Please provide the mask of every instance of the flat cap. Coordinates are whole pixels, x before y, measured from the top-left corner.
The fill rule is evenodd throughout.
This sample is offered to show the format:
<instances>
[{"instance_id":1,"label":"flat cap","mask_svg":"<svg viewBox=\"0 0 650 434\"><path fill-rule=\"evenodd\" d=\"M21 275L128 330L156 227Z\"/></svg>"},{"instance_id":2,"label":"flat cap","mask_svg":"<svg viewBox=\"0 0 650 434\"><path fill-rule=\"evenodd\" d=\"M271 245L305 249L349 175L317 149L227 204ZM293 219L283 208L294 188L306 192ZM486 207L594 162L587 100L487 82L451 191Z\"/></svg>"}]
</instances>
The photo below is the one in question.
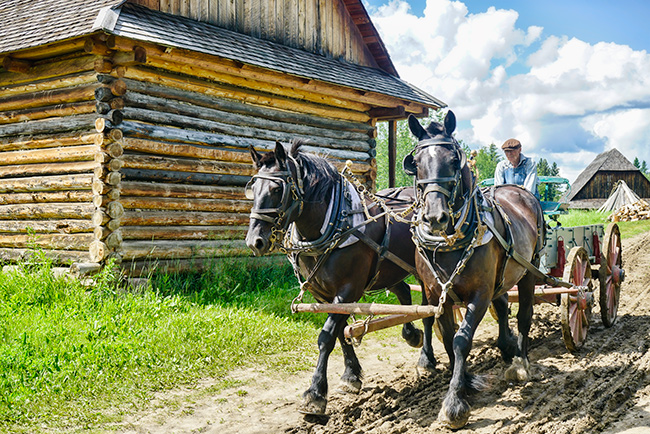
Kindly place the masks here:
<instances>
[{"instance_id":1,"label":"flat cap","mask_svg":"<svg viewBox=\"0 0 650 434\"><path fill-rule=\"evenodd\" d=\"M521 147L521 143L516 139L512 138L507 140L503 143L502 148L504 150L512 150L517 149Z\"/></svg>"}]
</instances>

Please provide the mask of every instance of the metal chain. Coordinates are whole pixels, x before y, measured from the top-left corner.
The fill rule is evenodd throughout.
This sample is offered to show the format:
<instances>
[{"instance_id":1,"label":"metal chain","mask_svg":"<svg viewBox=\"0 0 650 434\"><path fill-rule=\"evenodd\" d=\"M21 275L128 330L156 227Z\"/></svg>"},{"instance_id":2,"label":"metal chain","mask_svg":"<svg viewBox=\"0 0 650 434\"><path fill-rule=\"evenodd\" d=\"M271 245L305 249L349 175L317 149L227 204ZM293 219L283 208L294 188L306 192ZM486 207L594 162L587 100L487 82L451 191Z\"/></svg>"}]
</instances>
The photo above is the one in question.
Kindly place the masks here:
<instances>
[{"instance_id":1,"label":"metal chain","mask_svg":"<svg viewBox=\"0 0 650 434\"><path fill-rule=\"evenodd\" d=\"M417 225L421 222L408 219L405 217L413 212L413 211L421 206L420 201L416 199L408 208L403 211L398 213L394 211L388 206L384 200L373 193L365 186L351 170L352 164L351 160L347 160L344 168L341 172L341 174L345 179L353 184L362 198L362 199L367 198L378 205L383 211L396 221L413 225ZM367 218L371 218L364 200L362 202Z\"/></svg>"}]
</instances>

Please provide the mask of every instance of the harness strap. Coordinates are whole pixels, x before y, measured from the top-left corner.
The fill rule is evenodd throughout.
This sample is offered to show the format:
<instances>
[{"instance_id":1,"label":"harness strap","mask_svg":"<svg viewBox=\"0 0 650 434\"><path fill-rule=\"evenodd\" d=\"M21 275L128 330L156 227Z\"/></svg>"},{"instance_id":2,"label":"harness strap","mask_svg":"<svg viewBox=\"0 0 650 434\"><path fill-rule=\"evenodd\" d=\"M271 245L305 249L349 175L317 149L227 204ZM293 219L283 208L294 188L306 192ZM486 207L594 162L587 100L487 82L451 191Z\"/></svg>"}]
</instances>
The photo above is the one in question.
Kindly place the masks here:
<instances>
[{"instance_id":1,"label":"harness strap","mask_svg":"<svg viewBox=\"0 0 650 434\"><path fill-rule=\"evenodd\" d=\"M355 228L353 235L366 244L376 252L380 255L384 257L402 268L409 273L413 275L417 276L417 270L412 266L388 250L386 249L382 252L381 246L369 237L364 233Z\"/></svg>"}]
</instances>

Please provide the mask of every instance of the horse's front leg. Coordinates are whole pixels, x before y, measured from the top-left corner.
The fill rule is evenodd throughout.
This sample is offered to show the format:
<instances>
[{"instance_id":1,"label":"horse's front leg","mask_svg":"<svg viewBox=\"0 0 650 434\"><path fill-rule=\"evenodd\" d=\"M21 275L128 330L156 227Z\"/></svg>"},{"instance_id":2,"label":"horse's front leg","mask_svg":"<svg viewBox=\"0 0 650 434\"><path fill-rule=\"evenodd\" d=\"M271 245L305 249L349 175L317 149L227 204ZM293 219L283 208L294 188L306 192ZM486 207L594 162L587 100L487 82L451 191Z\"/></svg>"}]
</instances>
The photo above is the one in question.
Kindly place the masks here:
<instances>
[{"instance_id":1,"label":"horse's front leg","mask_svg":"<svg viewBox=\"0 0 650 434\"><path fill-rule=\"evenodd\" d=\"M341 327L338 337L343 353L345 367L344 372L341 378L341 382L338 389L342 392L356 394L360 391L362 384L362 369L353 347L345 337L344 332L344 327Z\"/></svg>"},{"instance_id":2,"label":"horse's front leg","mask_svg":"<svg viewBox=\"0 0 650 434\"><path fill-rule=\"evenodd\" d=\"M529 362L528 358L529 332L531 328L534 302L535 278L530 273L526 273L522 279L518 282L519 302L519 310L517 316L519 337L518 335L517 350L512 364L506 371L505 376L508 381L526 382L530 376Z\"/></svg>"},{"instance_id":3,"label":"horse's front leg","mask_svg":"<svg viewBox=\"0 0 650 434\"><path fill-rule=\"evenodd\" d=\"M433 316L422 318L424 329L424 333L423 344L419 360L417 366L422 368L429 372L436 372L436 361L433 350L432 343L433 326L435 319ZM423 300L422 304L427 305L428 303L424 289L424 285L421 283L423 289L422 296Z\"/></svg>"},{"instance_id":4,"label":"horse's front leg","mask_svg":"<svg viewBox=\"0 0 650 434\"><path fill-rule=\"evenodd\" d=\"M492 303L496 312L497 316L499 331L497 346L500 349L503 360L510 364L516 354L517 348L517 340L514 336L508 322L509 311L507 294L503 294L503 295L493 300Z\"/></svg>"},{"instance_id":5,"label":"horse's front leg","mask_svg":"<svg viewBox=\"0 0 650 434\"><path fill-rule=\"evenodd\" d=\"M311 385L303 395L303 402L299 410L304 413L309 414L324 414L327 406L327 394L328 390L327 373L328 359L335 345L337 338L343 331L348 315L344 314L329 314L327 319L319 335L318 341L319 355L316 369L313 375Z\"/></svg>"},{"instance_id":6,"label":"horse's front leg","mask_svg":"<svg viewBox=\"0 0 650 434\"><path fill-rule=\"evenodd\" d=\"M411 321L403 325L402 332L402 337L411 347L418 348L423 347L423 332L416 327ZM401 305L411 305L412 303L411 291L409 285L402 281L388 289L396 295Z\"/></svg>"},{"instance_id":7,"label":"horse's front leg","mask_svg":"<svg viewBox=\"0 0 650 434\"><path fill-rule=\"evenodd\" d=\"M453 370L449 388L442 405L438 418L440 422L452 429L458 429L464 426L469 418L471 408L467 399L469 393L479 391L485 387L479 377L469 374L466 370L466 360L471 349L473 337L477 327L488 308L490 301L482 299L468 303L466 315L453 339L452 345L453 357Z\"/></svg>"}]
</instances>

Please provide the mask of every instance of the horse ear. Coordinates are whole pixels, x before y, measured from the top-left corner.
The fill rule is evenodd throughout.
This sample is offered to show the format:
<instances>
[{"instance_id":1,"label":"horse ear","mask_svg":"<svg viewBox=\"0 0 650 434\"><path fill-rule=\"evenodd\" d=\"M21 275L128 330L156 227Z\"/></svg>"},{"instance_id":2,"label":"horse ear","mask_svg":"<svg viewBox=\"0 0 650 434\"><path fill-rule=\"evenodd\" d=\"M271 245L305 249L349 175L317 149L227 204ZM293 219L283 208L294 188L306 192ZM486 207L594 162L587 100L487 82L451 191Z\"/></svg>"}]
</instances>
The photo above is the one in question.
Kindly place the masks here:
<instances>
[{"instance_id":1,"label":"horse ear","mask_svg":"<svg viewBox=\"0 0 650 434\"><path fill-rule=\"evenodd\" d=\"M454 131L456 127L456 118L454 114L451 110L449 110L446 115L444 121L444 126L446 134L446 135L451 136L451 135Z\"/></svg>"},{"instance_id":2,"label":"horse ear","mask_svg":"<svg viewBox=\"0 0 650 434\"><path fill-rule=\"evenodd\" d=\"M259 153L254 149L253 145L249 145L249 149L253 162L258 170L261 166L260 161L263 155Z\"/></svg>"},{"instance_id":3,"label":"horse ear","mask_svg":"<svg viewBox=\"0 0 650 434\"><path fill-rule=\"evenodd\" d=\"M413 135L419 140L421 140L429 136L428 134L414 115L410 114L408 120L409 128Z\"/></svg>"},{"instance_id":4,"label":"horse ear","mask_svg":"<svg viewBox=\"0 0 650 434\"><path fill-rule=\"evenodd\" d=\"M413 154L409 154L404 158L403 163L403 169L406 174L410 176L414 176L417 175L417 167L415 163Z\"/></svg>"},{"instance_id":5,"label":"horse ear","mask_svg":"<svg viewBox=\"0 0 650 434\"><path fill-rule=\"evenodd\" d=\"M284 169L286 166L287 155L284 146L278 141L276 141L275 152L274 150L275 154L276 160L280 169Z\"/></svg>"}]
</instances>

